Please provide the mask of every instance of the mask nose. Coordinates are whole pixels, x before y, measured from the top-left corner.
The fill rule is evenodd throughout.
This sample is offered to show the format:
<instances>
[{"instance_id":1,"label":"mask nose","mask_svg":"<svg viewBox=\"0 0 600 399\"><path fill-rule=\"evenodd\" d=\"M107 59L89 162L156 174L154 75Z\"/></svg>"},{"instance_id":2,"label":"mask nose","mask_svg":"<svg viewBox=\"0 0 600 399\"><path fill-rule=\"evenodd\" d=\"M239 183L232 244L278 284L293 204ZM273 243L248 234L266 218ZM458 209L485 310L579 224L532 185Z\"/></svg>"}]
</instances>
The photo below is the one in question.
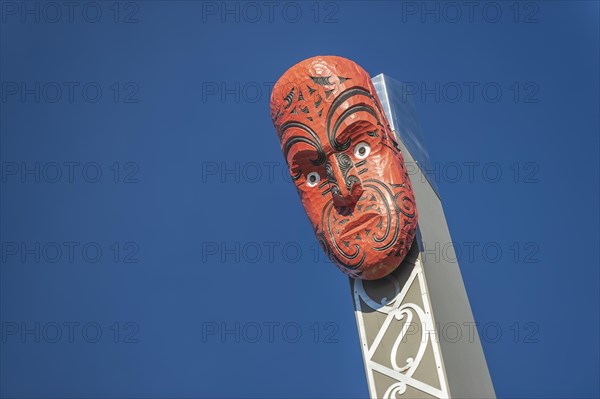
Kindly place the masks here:
<instances>
[{"instance_id":1,"label":"mask nose","mask_svg":"<svg viewBox=\"0 0 600 399\"><path fill-rule=\"evenodd\" d=\"M331 187L331 193L335 207L352 207L359 199L363 192L363 188L362 183L356 172L354 164L349 156L345 154L333 154L328 160L325 166L327 179Z\"/></svg>"}]
</instances>

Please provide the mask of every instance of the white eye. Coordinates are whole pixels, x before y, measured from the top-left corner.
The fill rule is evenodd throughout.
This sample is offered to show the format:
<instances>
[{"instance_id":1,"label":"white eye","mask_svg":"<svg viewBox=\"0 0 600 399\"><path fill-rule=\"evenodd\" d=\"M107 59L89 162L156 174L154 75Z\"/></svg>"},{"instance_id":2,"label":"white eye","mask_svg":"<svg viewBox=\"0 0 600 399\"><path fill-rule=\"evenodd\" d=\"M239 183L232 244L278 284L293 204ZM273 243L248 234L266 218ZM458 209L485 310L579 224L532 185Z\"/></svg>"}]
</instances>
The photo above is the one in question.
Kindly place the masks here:
<instances>
[{"instance_id":1,"label":"white eye","mask_svg":"<svg viewBox=\"0 0 600 399\"><path fill-rule=\"evenodd\" d=\"M312 172L308 174L306 178L307 184L309 187L313 187L317 185L319 183L320 179L320 175L316 172Z\"/></svg>"},{"instance_id":2,"label":"white eye","mask_svg":"<svg viewBox=\"0 0 600 399\"><path fill-rule=\"evenodd\" d=\"M370 151L370 147L366 142L362 142L358 144L357 144L354 149L354 153L355 157L359 159L363 159L367 157L369 155Z\"/></svg>"}]
</instances>

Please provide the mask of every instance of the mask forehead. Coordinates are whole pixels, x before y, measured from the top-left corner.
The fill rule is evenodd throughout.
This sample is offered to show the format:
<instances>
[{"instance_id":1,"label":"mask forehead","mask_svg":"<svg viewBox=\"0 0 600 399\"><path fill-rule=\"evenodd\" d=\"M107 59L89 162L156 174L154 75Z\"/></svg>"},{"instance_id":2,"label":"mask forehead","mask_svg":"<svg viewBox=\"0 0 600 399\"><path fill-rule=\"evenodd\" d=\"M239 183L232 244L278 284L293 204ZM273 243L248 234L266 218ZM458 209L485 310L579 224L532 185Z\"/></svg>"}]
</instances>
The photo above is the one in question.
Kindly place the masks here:
<instances>
[{"instance_id":1,"label":"mask forehead","mask_svg":"<svg viewBox=\"0 0 600 399\"><path fill-rule=\"evenodd\" d=\"M271 117L283 146L286 138L285 134L291 131L317 139L321 150L342 150L345 144L337 141L337 135L349 124L370 115L373 122L386 127L388 124L368 73L354 62L340 57L326 56L316 57L300 62L284 73L274 86L271 97ZM349 108L362 103L362 107Z\"/></svg>"}]
</instances>

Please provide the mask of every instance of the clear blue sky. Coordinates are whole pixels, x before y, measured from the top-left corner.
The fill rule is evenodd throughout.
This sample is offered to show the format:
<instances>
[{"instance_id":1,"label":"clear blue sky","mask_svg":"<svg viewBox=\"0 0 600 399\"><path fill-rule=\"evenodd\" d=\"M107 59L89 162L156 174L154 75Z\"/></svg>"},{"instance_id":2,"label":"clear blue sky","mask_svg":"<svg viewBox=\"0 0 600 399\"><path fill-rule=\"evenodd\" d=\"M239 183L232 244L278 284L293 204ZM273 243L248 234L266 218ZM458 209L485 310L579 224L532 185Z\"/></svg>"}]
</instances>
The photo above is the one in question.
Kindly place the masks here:
<instances>
[{"instance_id":1,"label":"clear blue sky","mask_svg":"<svg viewBox=\"0 0 600 399\"><path fill-rule=\"evenodd\" d=\"M431 162L437 166L439 188L453 240L462 250L460 266L476 320L483 326L498 326L503 334L496 340L490 329L483 345L497 394L502 397L597 397L599 368L598 174L599 150L599 3L565 1L476 3L473 9L434 2L281 2L273 10L265 3L151 1L78 3L74 7L2 1L0 34L1 126L1 309L0 394L4 397L359 397L368 396L347 278L323 259L293 186L283 178L283 160L268 113L269 87L289 66L312 55L333 54L353 59L374 76L382 72L411 85ZM471 258L467 247L476 245Z\"/></svg>"}]
</instances>

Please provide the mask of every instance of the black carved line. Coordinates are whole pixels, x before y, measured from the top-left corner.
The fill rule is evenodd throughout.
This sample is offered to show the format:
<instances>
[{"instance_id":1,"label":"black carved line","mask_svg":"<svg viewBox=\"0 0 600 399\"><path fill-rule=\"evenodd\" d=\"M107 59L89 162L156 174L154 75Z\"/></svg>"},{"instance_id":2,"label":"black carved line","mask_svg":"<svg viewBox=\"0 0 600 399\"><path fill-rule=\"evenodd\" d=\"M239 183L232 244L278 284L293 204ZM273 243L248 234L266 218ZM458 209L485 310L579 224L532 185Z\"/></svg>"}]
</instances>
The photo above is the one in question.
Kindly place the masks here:
<instances>
[{"instance_id":1,"label":"black carved line","mask_svg":"<svg viewBox=\"0 0 600 399\"><path fill-rule=\"evenodd\" d=\"M313 77L315 76L310 76L311 80L316 84L322 86L328 86L332 84L329 80L332 77L330 76L321 76Z\"/></svg>"},{"instance_id":2,"label":"black carved line","mask_svg":"<svg viewBox=\"0 0 600 399\"><path fill-rule=\"evenodd\" d=\"M374 99L372 95L365 89L361 87L353 87L342 92L333 102L327 114L326 125L327 136L331 146L338 151L345 151L350 145L350 139L349 139L343 143L336 142L335 135L337 133L337 129L331 130L331 125L334 114L336 110L350 98L356 95L363 95L369 98ZM379 119L376 115L376 118L379 122ZM339 123L335 125L339 127Z\"/></svg>"},{"instance_id":3,"label":"black carved line","mask_svg":"<svg viewBox=\"0 0 600 399\"><path fill-rule=\"evenodd\" d=\"M284 101L285 101L287 105L284 108L286 109L290 107L294 98L295 90L295 88L292 88L289 93L285 96Z\"/></svg>"},{"instance_id":4,"label":"black carved line","mask_svg":"<svg viewBox=\"0 0 600 399\"><path fill-rule=\"evenodd\" d=\"M333 103L330 109L330 113L332 114L334 109L338 107L348 98L354 95L364 95L372 99L377 109L378 113L382 118L376 117L379 126L385 127L381 121L381 119L385 119L385 114L381 108L379 103L375 97L368 90L360 86L356 86L346 90L342 93L338 97Z\"/></svg>"},{"instance_id":5,"label":"black carved line","mask_svg":"<svg viewBox=\"0 0 600 399\"><path fill-rule=\"evenodd\" d=\"M333 137L335 137L340 126L347 118L356 113L363 111L368 113L375 117L379 123L379 118L377 114L374 109L370 106L366 104L357 104L350 107L343 112L338 119L333 128ZM348 144L350 141L348 138Z\"/></svg>"},{"instance_id":6,"label":"black carved line","mask_svg":"<svg viewBox=\"0 0 600 399\"><path fill-rule=\"evenodd\" d=\"M360 183L360 179L355 175L350 175L346 180L346 186L348 190L349 191L350 191L352 187L356 184Z\"/></svg>"},{"instance_id":7,"label":"black carved line","mask_svg":"<svg viewBox=\"0 0 600 399\"><path fill-rule=\"evenodd\" d=\"M317 108L321 105L322 101L322 98L319 94L317 98L317 99L314 104L315 106L315 108Z\"/></svg>"},{"instance_id":8,"label":"black carved line","mask_svg":"<svg viewBox=\"0 0 600 399\"><path fill-rule=\"evenodd\" d=\"M405 192L401 191L394 196L395 201L397 210L399 211L409 218L415 218L415 206L414 201L410 195ZM398 205L398 197L403 194L401 201L402 207ZM409 202L409 206L406 206L405 202Z\"/></svg>"},{"instance_id":9,"label":"black carved line","mask_svg":"<svg viewBox=\"0 0 600 399\"><path fill-rule=\"evenodd\" d=\"M311 161L314 165L318 165L324 161L325 155L319 145L308 138L299 136L294 136L287 140L284 146L284 157L287 159L288 154L292 146L299 143L304 143L308 144L316 149L318 155L317 159Z\"/></svg>"},{"instance_id":10,"label":"black carved line","mask_svg":"<svg viewBox=\"0 0 600 399\"><path fill-rule=\"evenodd\" d=\"M284 155L287 161L287 156L291 147L295 144L301 142L307 143L315 148L318 154L317 159L310 161L315 165L320 165L326 162L326 156L324 152L319 139L315 132L308 126L300 122L293 121L289 121L283 125L280 130L280 139L282 138L286 130L294 127L303 130L309 134L313 140L299 136L295 136L289 139L286 142L284 146Z\"/></svg>"},{"instance_id":11,"label":"black carved line","mask_svg":"<svg viewBox=\"0 0 600 399\"><path fill-rule=\"evenodd\" d=\"M342 248L340 248L336 241L333 233L331 228L330 219L330 215L333 208L333 204L331 200L330 200L323 209L322 220L326 221L327 226L327 232L329 236L331 242L335 248L337 252L341 254L345 258L349 260L356 259L360 253L360 246L354 243L355 253L348 253L344 252ZM341 261L336 256L336 258L341 264L350 269L356 269L360 267L363 263L365 259L366 255L363 251L362 257L358 263L354 266L348 265L345 261ZM327 210L327 215L325 218L325 213Z\"/></svg>"},{"instance_id":12,"label":"black carved line","mask_svg":"<svg viewBox=\"0 0 600 399\"><path fill-rule=\"evenodd\" d=\"M349 174L352 169L354 165L351 159L347 154L342 153L340 154L335 154L336 159L344 180L345 185L348 191L350 191L353 185L359 182L358 177Z\"/></svg>"},{"instance_id":13,"label":"black carved line","mask_svg":"<svg viewBox=\"0 0 600 399\"><path fill-rule=\"evenodd\" d=\"M334 154L343 177L346 178L347 175L350 169L352 168L353 164L351 159L347 154L343 153L338 153L340 154Z\"/></svg>"},{"instance_id":14,"label":"black carved line","mask_svg":"<svg viewBox=\"0 0 600 399\"><path fill-rule=\"evenodd\" d=\"M372 188L380 195L386 208L387 217L386 231L384 235L380 238L375 237L375 235L372 236L375 242L382 242L386 240L389 235L390 225L392 221L390 205L388 200L383 193L378 187L374 185L366 185L364 186ZM393 246L398 237L399 231L399 226L400 222L398 213L394 211L395 221L396 221L395 225L393 238L389 242L389 243L381 247L375 247L372 249L379 251L384 251L388 249ZM388 186L380 181L375 179L370 179L365 181L365 183L374 183L380 185L388 194L390 198L394 198L394 194L393 194ZM398 205L394 204L396 209Z\"/></svg>"},{"instance_id":15,"label":"black carved line","mask_svg":"<svg viewBox=\"0 0 600 399\"><path fill-rule=\"evenodd\" d=\"M331 258L341 266L348 270L353 270L351 274L354 276L358 276L362 275L363 271L358 271L345 265L332 251L326 240L324 233L320 233L316 236L323 249L326 255Z\"/></svg>"},{"instance_id":16,"label":"black carved line","mask_svg":"<svg viewBox=\"0 0 600 399\"><path fill-rule=\"evenodd\" d=\"M327 161L325 165L325 169L327 182L330 184L329 192L330 190L333 194L337 194L341 196L341 192L339 188L337 180L333 171L333 167L329 161Z\"/></svg>"},{"instance_id":17,"label":"black carved line","mask_svg":"<svg viewBox=\"0 0 600 399\"><path fill-rule=\"evenodd\" d=\"M283 115L283 114L280 109L278 109L277 114L276 114L274 119L276 122L279 118L279 117Z\"/></svg>"}]
</instances>

